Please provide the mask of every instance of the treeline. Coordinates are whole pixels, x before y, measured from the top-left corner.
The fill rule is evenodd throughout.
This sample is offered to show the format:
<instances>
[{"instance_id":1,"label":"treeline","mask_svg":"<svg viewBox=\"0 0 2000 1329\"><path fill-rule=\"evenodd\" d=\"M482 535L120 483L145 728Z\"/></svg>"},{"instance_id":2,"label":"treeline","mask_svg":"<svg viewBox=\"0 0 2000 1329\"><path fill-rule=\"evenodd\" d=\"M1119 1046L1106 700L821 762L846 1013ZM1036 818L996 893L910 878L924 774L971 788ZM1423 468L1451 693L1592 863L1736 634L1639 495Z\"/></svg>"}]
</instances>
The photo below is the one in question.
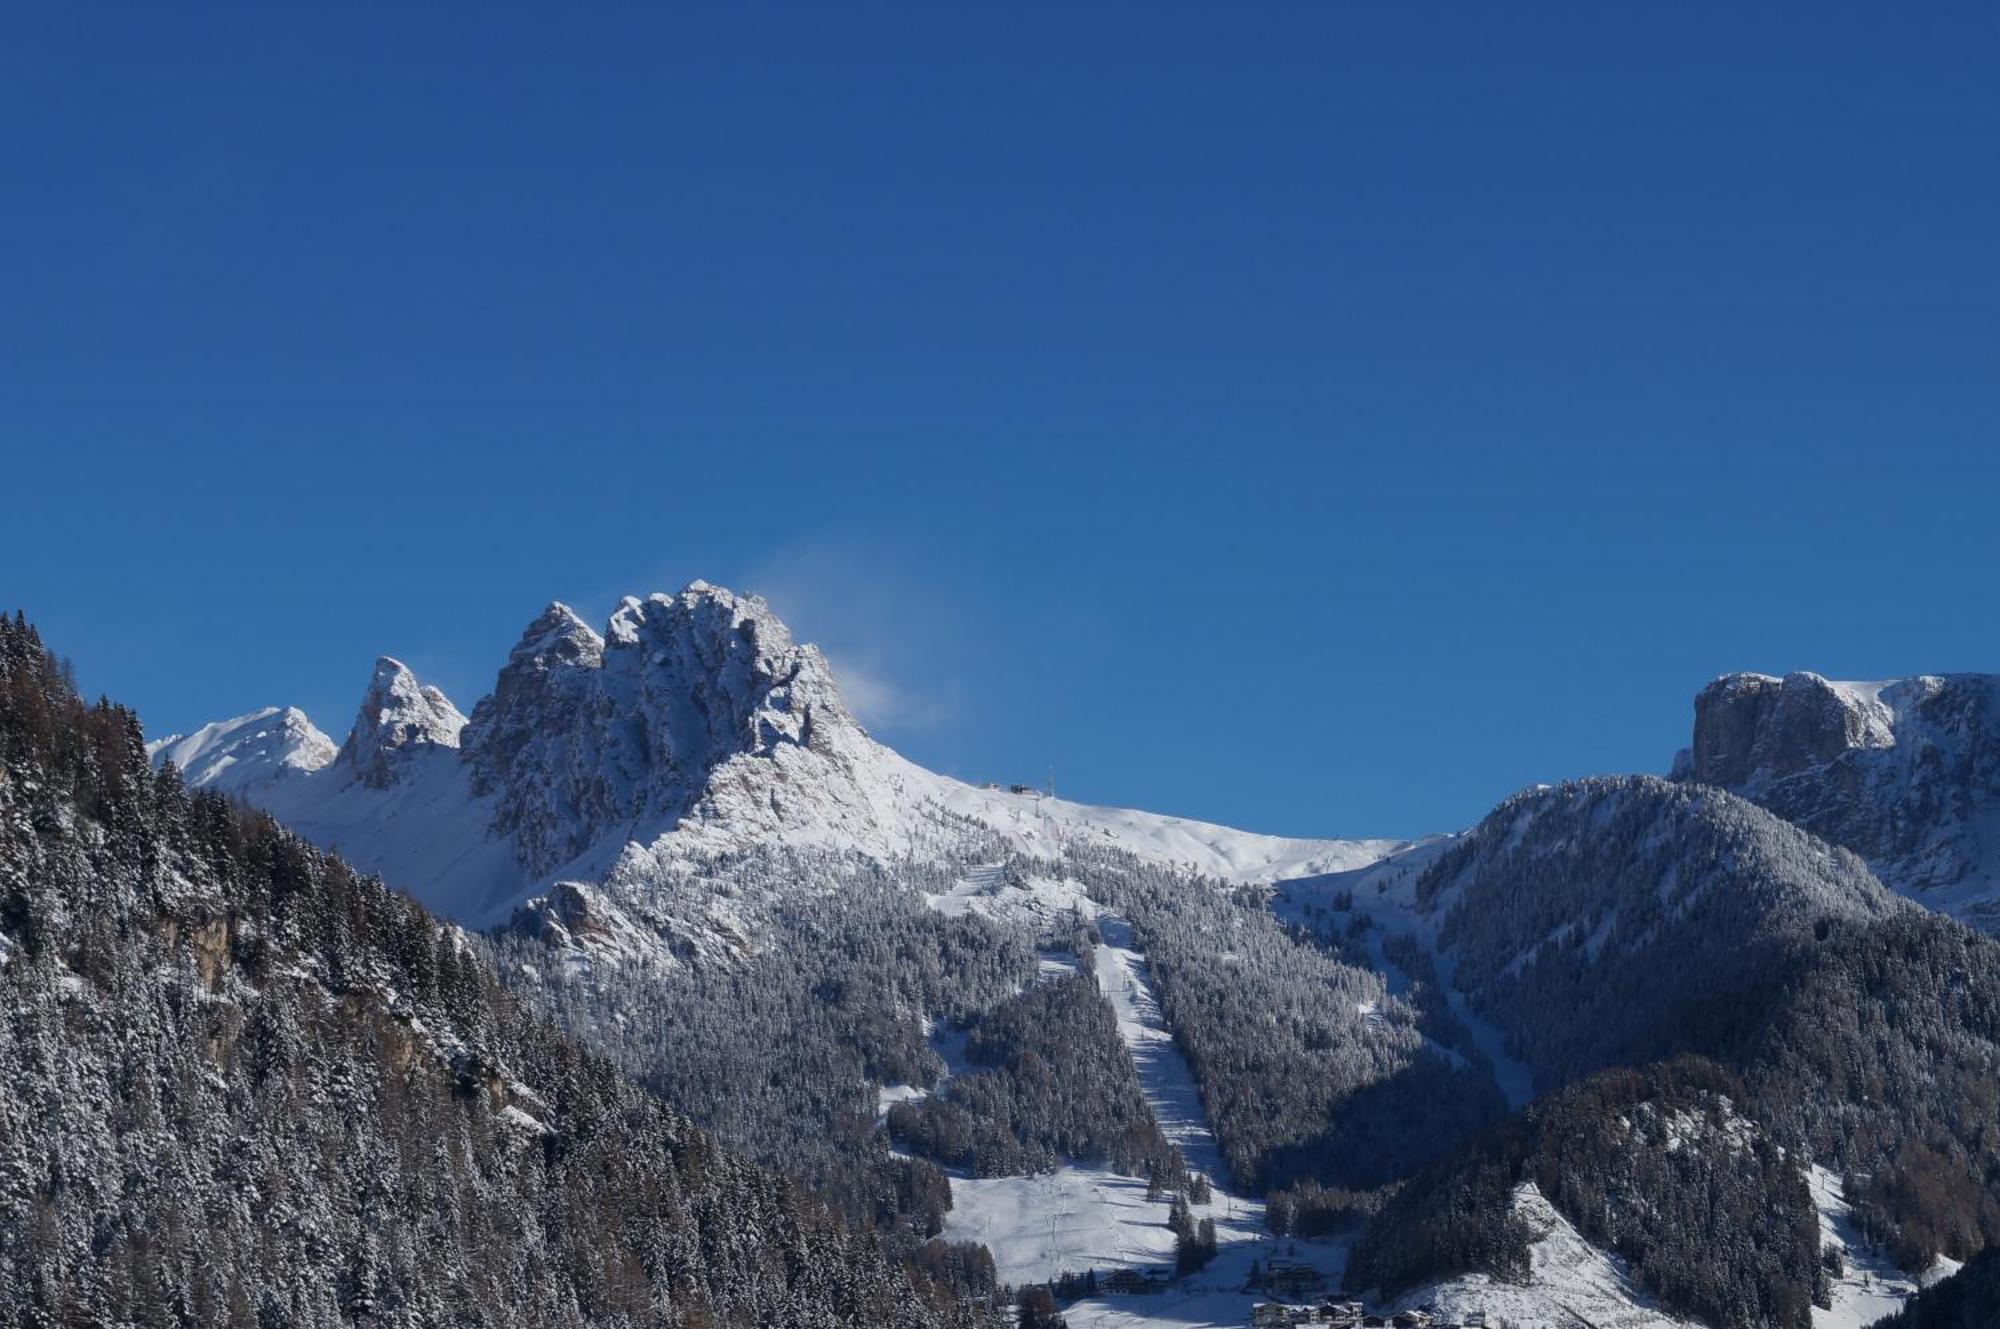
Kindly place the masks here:
<instances>
[{"instance_id":1,"label":"treeline","mask_svg":"<svg viewBox=\"0 0 2000 1329\"><path fill-rule=\"evenodd\" d=\"M1709 1061L1683 1058L1644 1070L1609 1070L1538 1101L1451 1159L1424 1169L1389 1199L1352 1251L1345 1278L1350 1290L1395 1293L1478 1269L1507 1281L1526 1281L1534 1230L1511 1209L1515 1188L1530 1183L1588 1239L1626 1259L1636 1281L1671 1311L1723 1329L1809 1329L1813 1302L1825 1299L1817 1214L1796 1155L1738 1109L1745 1089L1731 1073Z\"/></svg>"},{"instance_id":2,"label":"treeline","mask_svg":"<svg viewBox=\"0 0 2000 1329\"><path fill-rule=\"evenodd\" d=\"M923 1325L984 1315L926 1276L884 1260L873 1236L850 1229L807 1192L731 1154L512 999L465 937L258 815L148 769L136 716L110 703L84 704L30 626L0 618L0 1000L9 1012L0 1048L0 1322L19 1325L328 1326Z\"/></svg>"}]
</instances>

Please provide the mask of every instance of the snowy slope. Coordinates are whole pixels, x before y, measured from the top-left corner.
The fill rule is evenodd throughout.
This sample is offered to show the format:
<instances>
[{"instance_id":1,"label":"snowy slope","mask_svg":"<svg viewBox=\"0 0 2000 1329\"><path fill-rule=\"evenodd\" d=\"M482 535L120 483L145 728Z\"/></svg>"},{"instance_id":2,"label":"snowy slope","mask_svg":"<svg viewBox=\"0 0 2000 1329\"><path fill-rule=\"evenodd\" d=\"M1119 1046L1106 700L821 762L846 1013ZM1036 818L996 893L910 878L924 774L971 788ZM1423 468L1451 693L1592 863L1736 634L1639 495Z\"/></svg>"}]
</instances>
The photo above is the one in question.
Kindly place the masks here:
<instances>
[{"instance_id":1,"label":"snowy slope","mask_svg":"<svg viewBox=\"0 0 2000 1329\"><path fill-rule=\"evenodd\" d=\"M338 751L296 711L264 711L155 745L200 784L235 791L443 913L475 926L494 924L559 881L615 882L626 896L688 864L766 844L850 851L877 859L950 860L975 839L1046 859L1083 837L1243 883L1356 868L1400 847L1397 841L1286 839L1177 818L970 785L920 768L871 738L847 708L823 655L796 641L763 601L696 581L677 594L624 599L600 635L559 603L536 616L470 718L392 659L379 660L353 727Z\"/></svg>"},{"instance_id":2,"label":"snowy slope","mask_svg":"<svg viewBox=\"0 0 2000 1329\"><path fill-rule=\"evenodd\" d=\"M1489 1329L1545 1329L1549 1326L1590 1326L1594 1329L1700 1329L1699 1325L1666 1314L1650 1297L1635 1286L1623 1261L1587 1241L1547 1200L1532 1183L1522 1183L1512 1195L1512 1212L1528 1222L1537 1235L1530 1247L1530 1275L1525 1285L1509 1284L1480 1274L1462 1277L1412 1291L1396 1301L1395 1308L1431 1306L1446 1320L1461 1321L1471 1312L1484 1312Z\"/></svg>"},{"instance_id":3,"label":"snowy slope","mask_svg":"<svg viewBox=\"0 0 2000 1329\"><path fill-rule=\"evenodd\" d=\"M1956 1273L1958 1264L1940 1256L1936 1267L1922 1279L1914 1278L1899 1269L1884 1248L1866 1239L1844 1199L1840 1177L1824 1167L1812 1166L1808 1177L1819 1213L1822 1245L1840 1251L1844 1270L1833 1282L1831 1306L1813 1308L1813 1329L1863 1329L1896 1312L1923 1287Z\"/></svg>"},{"instance_id":4,"label":"snowy slope","mask_svg":"<svg viewBox=\"0 0 2000 1329\"><path fill-rule=\"evenodd\" d=\"M1065 1313L1072 1326L1157 1322L1131 1320L1136 1308L1165 1317L1160 1323L1197 1323L1190 1316L1212 1314L1225 1324L1245 1324L1256 1297L1242 1289L1251 1261L1267 1262L1282 1252L1322 1267L1336 1284L1346 1248L1338 1243L1279 1242L1265 1231L1263 1202L1236 1193L1206 1114L1195 1075L1167 1028L1144 955L1133 948L1132 928L1123 919L1103 911L1073 880L1044 876L1002 883L992 873L975 868L967 881L973 892L932 897L933 906L950 913L972 908L996 916L1045 920L1069 909L1094 920L1103 941L1094 949L1095 977L1113 1013L1146 1101L1165 1137L1179 1148L1190 1169L1211 1179L1211 1199L1192 1212L1217 1224L1218 1254L1211 1266L1175 1283L1164 1293L1140 1297L1107 1296L1078 1303ZM1167 1199L1148 1199L1146 1181L1102 1167L1071 1165L1041 1175L992 1178L954 1177L945 1237L983 1242L992 1253L1000 1280L1015 1284L1050 1281L1063 1272L1172 1269L1175 1252ZM885 1087L887 1100L910 1096L907 1086Z\"/></svg>"}]
</instances>

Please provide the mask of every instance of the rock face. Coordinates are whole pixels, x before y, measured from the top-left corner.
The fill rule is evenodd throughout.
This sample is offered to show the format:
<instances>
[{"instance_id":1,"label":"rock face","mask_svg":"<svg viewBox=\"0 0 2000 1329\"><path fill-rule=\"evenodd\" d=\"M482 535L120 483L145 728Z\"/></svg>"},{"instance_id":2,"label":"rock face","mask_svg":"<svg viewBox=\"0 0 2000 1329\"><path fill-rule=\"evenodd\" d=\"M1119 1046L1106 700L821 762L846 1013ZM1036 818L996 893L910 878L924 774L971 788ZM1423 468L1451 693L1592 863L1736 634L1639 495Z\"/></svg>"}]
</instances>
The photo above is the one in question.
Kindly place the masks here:
<instances>
[{"instance_id":1,"label":"rock face","mask_svg":"<svg viewBox=\"0 0 2000 1329\"><path fill-rule=\"evenodd\" d=\"M1885 883L1918 900L1993 931L2000 923L2000 679L1987 675L1922 676L1882 683L1837 683L1806 672L1782 678L1737 673L1714 681L1697 696L1693 743L1676 767L1678 777L1732 789L1813 833L1862 855Z\"/></svg>"},{"instance_id":2,"label":"rock face","mask_svg":"<svg viewBox=\"0 0 2000 1329\"><path fill-rule=\"evenodd\" d=\"M553 865L571 858L587 845L586 828L611 824L620 817L622 781L602 764L607 755L590 736L598 727L603 702L599 690L604 642L566 606L553 602L523 633L497 677L494 692L477 704L461 740L474 793L498 798L494 830L514 838L523 864Z\"/></svg>"},{"instance_id":3,"label":"rock face","mask_svg":"<svg viewBox=\"0 0 2000 1329\"><path fill-rule=\"evenodd\" d=\"M737 759L754 762L755 804L780 798L770 781L804 760L814 770L813 795L837 798L880 753L844 706L822 654L814 646L797 644L763 601L696 582L674 596L628 597L619 605L601 639L564 606L552 605L526 629L489 697L476 708L464 742L475 793L497 798L496 830L513 837L525 868L538 875L572 859L616 829L672 828L697 811L722 767Z\"/></svg>"},{"instance_id":4,"label":"rock face","mask_svg":"<svg viewBox=\"0 0 2000 1329\"><path fill-rule=\"evenodd\" d=\"M1894 746L1893 715L1874 692L1859 685L1837 685L1815 674L1798 672L1781 679L1746 672L1716 679L1697 696L1694 738L1690 753L1693 779L1731 789L1754 788L1826 764L1852 749Z\"/></svg>"},{"instance_id":5,"label":"rock face","mask_svg":"<svg viewBox=\"0 0 2000 1329\"><path fill-rule=\"evenodd\" d=\"M338 764L350 771L354 778L373 788L384 789L395 783L409 754L424 748L456 748L466 720L438 688L421 684L413 672L398 660L385 656L379 658L350 733L338 754Z\"/></svg>"}]
</instances>

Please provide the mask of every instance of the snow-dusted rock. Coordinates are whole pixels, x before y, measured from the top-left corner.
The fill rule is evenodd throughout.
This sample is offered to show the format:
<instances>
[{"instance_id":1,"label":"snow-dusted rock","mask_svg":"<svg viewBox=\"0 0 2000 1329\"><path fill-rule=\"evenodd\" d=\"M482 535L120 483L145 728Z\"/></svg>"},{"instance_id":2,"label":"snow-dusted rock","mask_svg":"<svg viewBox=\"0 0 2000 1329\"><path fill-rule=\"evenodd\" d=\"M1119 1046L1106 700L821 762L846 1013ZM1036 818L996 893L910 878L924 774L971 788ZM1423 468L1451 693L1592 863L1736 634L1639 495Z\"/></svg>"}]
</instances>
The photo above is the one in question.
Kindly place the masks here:
<instances>
[{"instance_id":1,"label":"snow-dusted rock","mask_svg":"<svg viewBox=\"0 0 2000 1329\"><path fill-rule=\"evenodd\" d=\"M379 657L350 733L339 751L338 762L363 783L379 790L395 783L409 753L423 747L456 748L466 720L438 688L422 684L408 667L390 656Z\"/></svg>"},{"instance_id":2,"label":"snow-dusted rock","mask_svg":"<svg viewBox=\"0 0 2000 1329\"><path fill-rule=\"evenodd\" d=\"M1780 678L1741 673L1715 680L1697 698L1693 744L1677 764L1677 775L1736 791L1819 836L1861 854L1886 884L1919 901L1992 930L2000 923L2000 679L1987 675L1922 676L1873 684L1833 682L1807 672Z\"/></svg>"}]
</instances>

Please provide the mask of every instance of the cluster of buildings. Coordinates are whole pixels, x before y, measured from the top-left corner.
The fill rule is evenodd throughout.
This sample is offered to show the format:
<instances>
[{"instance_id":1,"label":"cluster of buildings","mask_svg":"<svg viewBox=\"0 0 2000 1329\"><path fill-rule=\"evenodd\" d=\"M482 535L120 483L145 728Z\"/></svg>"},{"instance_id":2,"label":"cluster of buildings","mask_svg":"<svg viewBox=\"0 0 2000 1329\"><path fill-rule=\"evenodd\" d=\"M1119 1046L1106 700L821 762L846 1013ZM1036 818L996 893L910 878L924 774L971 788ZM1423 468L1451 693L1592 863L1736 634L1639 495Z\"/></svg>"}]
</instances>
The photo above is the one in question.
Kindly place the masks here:
<instances>
[{"instance_id":1,"label":"cluster of buildings","mask_svg":"<svg viewBox=\"0 0 2000 1329\"><path fill-rule=\"evenodd\" d=\"M1366 1314L1360 1301L1325 1300L1315 1305L1280 1303L1260 1303L1253 1307L1251 1322L1253 1329L1290 1329L1294 1326L1325 1326L1329 1329L1486 1329L1486 1318L1482 1312L1472 1312L1462 1321L1441 1321L1431 1312L1419 1309L1407 1310L1388 1316Z\"/></svg>"},{"instance_id":2,"label":"cluster of buildings","mask_svg":"<svg viewBox=\"0 0 2000 1329\"><path fill-rule=\"evenodd\" d=\"M1146 1295L1164 1292L1173 1284L1172 1274L1163 1269L1146 1269L1122 1268L1104 1275L1099 1279L1098 1288L1104 1292L1131 1295Z\"/></svg>"}]
</instances>

